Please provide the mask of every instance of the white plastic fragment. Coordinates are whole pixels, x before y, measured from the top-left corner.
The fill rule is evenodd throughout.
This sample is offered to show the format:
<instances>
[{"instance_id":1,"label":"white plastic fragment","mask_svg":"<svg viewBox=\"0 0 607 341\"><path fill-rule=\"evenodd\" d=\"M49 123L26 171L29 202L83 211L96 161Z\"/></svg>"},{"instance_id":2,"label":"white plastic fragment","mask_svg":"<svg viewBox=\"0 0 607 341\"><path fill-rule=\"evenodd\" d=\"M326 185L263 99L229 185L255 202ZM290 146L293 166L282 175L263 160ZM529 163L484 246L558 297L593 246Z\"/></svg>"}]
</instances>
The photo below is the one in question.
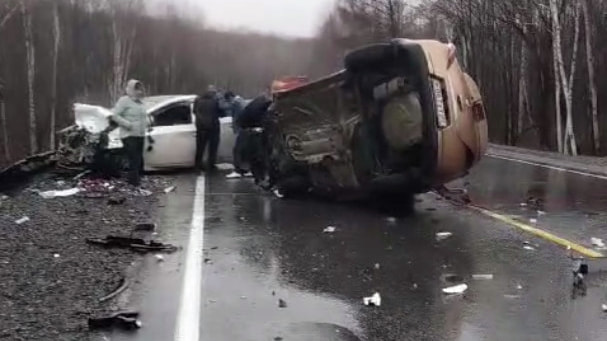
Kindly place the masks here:
<instances>
[{"instance_id":1,"label":"white plastic fragment","mask_svg":"<svg viewBox=\"0 0 607 341\"><path fill-rule=\"evenodd\" d=\"M159 254L156 254L155 257L158 262L163 262L165 260L163 255Z\"/></svg>"},{"instance_id":2,"label":"white plastic fragment","mask_svg":"<svg viewBox=\"0 0 607 341\"><path fill-rule=\"evenodd\" d=\"M378 263L377 262L374 266L375 269L378 270L380 269L380 264Z\"/></svg>"},{"instance_id":3,"label":"white plastic fragment","mask_svg":"<svg viewBox=\"0 0 607 341\"><path fill-rule=\"evenodd\" d=\"M171 192L175 191L176 187L177 186L171 186L166 188L165 187L164 192L167 194Z\"/></svg>"},{"instance_id":4,"label":"white plastic fragment","mask_svg":"<svg viewBox=\"0 0 607 341\"><path fill-rule=\"evenodd\" d=\"M364 297L363 300L364 305L369 306L378 306L378 308L381 304L381 298L379 293L377 292L372 295L373 296L368 297Z\"/></svg>"},{"instance_id":5,"label":"white plastic fragment","mask_svg":"<svg viewBox=\"0 0 607 341\"><path fill-rule=\"evenodd\" d=\"M522 202L524 203L520 203L520 206L523 207L527 207L528 205L529 204Z\"/></svg>"},{"instance_id":6,"label":"white plastic fragment","mask_svg":"<svg viewBox=\"0 0 607 341\"><path fill-rule=\"evenodd\" d=\"M520 284L517 284L517 290L522 290L523 288L524 287Z\"/></svg>"},{"instance_id":7,"label":"white plastic fragment","mask_svg":"<svg viewBox=\"0 0 607 341\"><path fill-rule=\"evenodd\" d=\"M336 231L336 227L334 226L327 226L323 231L323 233L334 233Z\"/></svg>"},{"instance_id":8,"label":"white plastic fragment","mask_svg":"<svg viewBox=\"0 0 607 341\"><path fill-rule=\"evenodd\" d=\"M80 189L76 187L77 188L73 188L65 190L54 190L42 192L39 192L39 194L42 198L46 199L50 199L58 197L65 197L72 196L80 192L81 191Z\"/></svg>"},{"instance_id":9,"label":"white plastic fragment","mask_svg":"<svg viewBox=\"0 0 607 341\"><path fill-rule=\"evenodd\" d=\"M60 254L56 253L54 254L53 255L54 258L59 258L60 256Z\"/></svg>"},{"instance_id":10,"label":"white plastic fragment","mask_svg":"<svg viewBox=\"0 0 607 341\"><path fill-rule=\"evenodd\" d=\"M607 304L602 304L602 310L603 312L607 312Z\"/></svg>"},{"instance_id":11,"label":"white plastic fragment","mask_svg":"<svg viewBox=\"0 0 607 341\"><path fill-rule=\"evenodd\" d=\"M538 216L541 216L546 215L546 212L541 210L538 210L537 212Z\"/></svg>"},{"instance_id":12,"label":"white plastic fragment","mask_svg":"<svg viewBox=\"0 0 607 341\"><path fill-rule=\"evenodd\" d=\"M440 232L436 233L436 240L439 241L446 239L452 236L453 234L450 232Z\"/></svg>"},{"instance_id":13,"label":"white plastic fragment","mask_svg":"<svg viewBox=\"0 0 607 341\"><path fill-rule=\"evenodd\" d=\"M602 249L606 248L605 244L602 239L594 237L591 238L591 242L593 246L593 247Z\"/></svg>"},{"instance_id":14,"label":"white plastic fragment","mask_svg":"<svg viewBox=\"0 0 607 341\"><path fill-rule=\"evenodd\" d=\"M15 221L16 224L20 225L29 221L30 221L30 218L26 216L23 217Z\"/></svg>"},{"instance_id":15,"label":"white plastic fragment","mask_svg":"<svg viewBox=\"0 0 607 341\"><path fill-rule=\"evenodd\" d=\"M458 284L460 285L450 286L452 287L443 288L442 290L444 294L452 295L457 294L463 294L468 288L467 284Z\"/></svg>"},{"instance_id":16,"label":"white plastic fragment","mask_svg":"<svg viewBox=\"0 0 607 341\"><path fill-rule=\"evenodd\" d=\"M494 274L473 274L472 277L475 280L492 280L494 276L492 275Z\"/></svg>"},{"instance_id":17,"label":"white plastic fragment","mask_svg":"<svg viewBox=\"0 0 607 341\"><path fill-rule=\"evenodd\" d=\"M537 219L535 218L530 218L529 221L531 224L537 224Z\"/></svg>"},{"instance_id":18,"label":"white plastic fragment","mask_svg":"<svg viewBox=\"0 0 607 341\"><path fill-rule=\"evenodd\" d=\"M273 192L274 195L278 198L284 198L284 195L277 189L276 188Z\"/></svg>"}]
</instances>

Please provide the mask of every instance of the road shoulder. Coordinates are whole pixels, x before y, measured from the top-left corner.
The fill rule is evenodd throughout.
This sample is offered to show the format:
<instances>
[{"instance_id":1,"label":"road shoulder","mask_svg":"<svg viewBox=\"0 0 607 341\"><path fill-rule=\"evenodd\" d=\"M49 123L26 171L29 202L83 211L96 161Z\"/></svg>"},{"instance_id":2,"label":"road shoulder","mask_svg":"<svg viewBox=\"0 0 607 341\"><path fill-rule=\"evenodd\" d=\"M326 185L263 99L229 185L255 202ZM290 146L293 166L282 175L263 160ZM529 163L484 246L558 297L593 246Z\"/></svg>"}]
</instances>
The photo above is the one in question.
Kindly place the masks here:
<instances>
[{"instance_id":1,"label":"road shoulder","mask_svg":"<svg viewBox=\"0 0 607 341\"><path fill-rule=\"evenodd\" d=\"M491 144L488 149L487 155L492 156L523 161L549 167L561 168L569 171L585 173L602 177L607 176L607 158L603 157L579 156L570 156L552 152L534 150L502 145Z\"/></svg>"}]
</instances>

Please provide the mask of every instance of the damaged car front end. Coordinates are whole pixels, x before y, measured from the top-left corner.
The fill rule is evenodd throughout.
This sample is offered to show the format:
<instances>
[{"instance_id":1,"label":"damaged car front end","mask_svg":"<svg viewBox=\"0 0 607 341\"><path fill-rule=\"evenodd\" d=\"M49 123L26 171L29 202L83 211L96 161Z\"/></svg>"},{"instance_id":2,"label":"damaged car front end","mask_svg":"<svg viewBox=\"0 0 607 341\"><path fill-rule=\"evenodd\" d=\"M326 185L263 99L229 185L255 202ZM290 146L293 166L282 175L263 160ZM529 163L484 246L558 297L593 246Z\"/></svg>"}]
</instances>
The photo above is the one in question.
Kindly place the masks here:
<instances>
[{"instance_id":1,"label":"damaged car front end","mask_svg":"<svg viewBox=\"0 0 607 341\"><path fill-rule=\"evenodd\" d=\"M272 168L275 183L285 193L306 189L342 196L366 194L396 195L410 198L413 194L425 192L464 175L483 155L487 145L487 128L482 100L476 84L458 65L453 46L430 40L395 39L387 43L366 46L349 53L345 59L345 69L328 77L291 89L274 92L273 127L270 139Z\"/></svg>"}]
</instances>

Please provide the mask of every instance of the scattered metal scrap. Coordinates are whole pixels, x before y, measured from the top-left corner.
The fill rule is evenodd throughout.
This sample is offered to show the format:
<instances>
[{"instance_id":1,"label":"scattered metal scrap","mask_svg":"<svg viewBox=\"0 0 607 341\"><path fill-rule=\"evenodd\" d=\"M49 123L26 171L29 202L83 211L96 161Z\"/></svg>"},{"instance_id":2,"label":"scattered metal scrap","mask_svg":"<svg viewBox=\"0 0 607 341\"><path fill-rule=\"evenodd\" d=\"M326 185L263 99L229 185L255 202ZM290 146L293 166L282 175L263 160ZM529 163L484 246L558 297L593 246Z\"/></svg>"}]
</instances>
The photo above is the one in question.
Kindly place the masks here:
<instances>
[{"instance_id":1,"label":"scattered metal scrap","mask_svg":"<svg viewBox=\"0 0 607 341\"><path fill-rule=\"evenodd\" d=\"M109 235L105 239L93 238L86 239L86 242L93 245L97 245L109 248L126 248L140 252L166 252L171 253L177 251L177 247L170 244L165 244L151 240L148 242L140 238L135 238L115 236Z\"/></svg>"},{"instance_id":2,"label":"scattered metal scrap","mask_svg":"<svg viewBox=\"0 0 607 341\"><path fill-rule=\"evenodd\" d=\"M127 289L130 284L130 283L127 278L122 277L118 287L110 293L108 295L104 296L99 299L99 302L105 302L112 299L117 296L125 290Z\"/></svg>"},{"instance_id":3,"label":"scattered metal scrap","mask_svg":"<svg viewBox=\"0 0 607 341\"><path fill-rule=\"evenodd\" d=\"M138 320L139 314L138 312L120 312L108 316L98 317L89 317L88 322L89 329L93 330L100 329L110 329L114 327L118 327L123 329L130 330L138 329L142 327L142 323Z\"/></svg>"}]
</instances>

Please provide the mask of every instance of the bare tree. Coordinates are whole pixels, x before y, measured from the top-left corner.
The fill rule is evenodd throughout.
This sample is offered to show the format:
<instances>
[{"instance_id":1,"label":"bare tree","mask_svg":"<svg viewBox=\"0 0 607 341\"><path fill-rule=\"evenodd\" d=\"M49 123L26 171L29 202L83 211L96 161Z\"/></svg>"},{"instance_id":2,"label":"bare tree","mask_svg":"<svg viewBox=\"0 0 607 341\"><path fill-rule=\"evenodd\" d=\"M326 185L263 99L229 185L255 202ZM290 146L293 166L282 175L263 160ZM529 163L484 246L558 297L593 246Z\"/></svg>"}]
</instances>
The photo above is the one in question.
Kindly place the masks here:
<instances>
[{"instance_id":1,"label":"bare tree","mask_svg":"<svg viewBox=\"0 0 607 341\"><path fill-rule=\"evenodd\" d=\"M25 35L26 62L27 68L28 92L29 133L30 151L31 154L35 154L39 148L37 138L37 123L34 88L36 68L35 59L35 49L33 36L32 17L29 8L31 5L28 0L21 0L21 10L23 18L23 22Z\"/></svg>"},{"instance_id":2,"label":"bare tree","mask_svg":"<svg viewBox=\"0 0 607 341\"><path fill-rule=\"evenodd\" d=\"M594 54L595 52L592 45L592 34L591 21L588 0L582 0L581 5L583 10L585 34L585 39L586 61L588 73L588 84L591 100L591 108L592 126L594 150L597 155L601 150L599 126L597 102L597 91L595 79Z\"/></svg>"},{"instance_id":3,"label":"bare tree","mask_svg":"<svg viewBox=\"0 0 607 341\"><path fill-rule=\"evenodd\" d=\"M53 10L53 37L54 37L52 74L51 95L50 122L50 130L49 134L50 138L49 143L49 147L53 150L56 146L56 121L57 99L57 81L59 55L61 40L61 29L59 13L59 3L55 3Z\"/></svg>"}]
</instances>

